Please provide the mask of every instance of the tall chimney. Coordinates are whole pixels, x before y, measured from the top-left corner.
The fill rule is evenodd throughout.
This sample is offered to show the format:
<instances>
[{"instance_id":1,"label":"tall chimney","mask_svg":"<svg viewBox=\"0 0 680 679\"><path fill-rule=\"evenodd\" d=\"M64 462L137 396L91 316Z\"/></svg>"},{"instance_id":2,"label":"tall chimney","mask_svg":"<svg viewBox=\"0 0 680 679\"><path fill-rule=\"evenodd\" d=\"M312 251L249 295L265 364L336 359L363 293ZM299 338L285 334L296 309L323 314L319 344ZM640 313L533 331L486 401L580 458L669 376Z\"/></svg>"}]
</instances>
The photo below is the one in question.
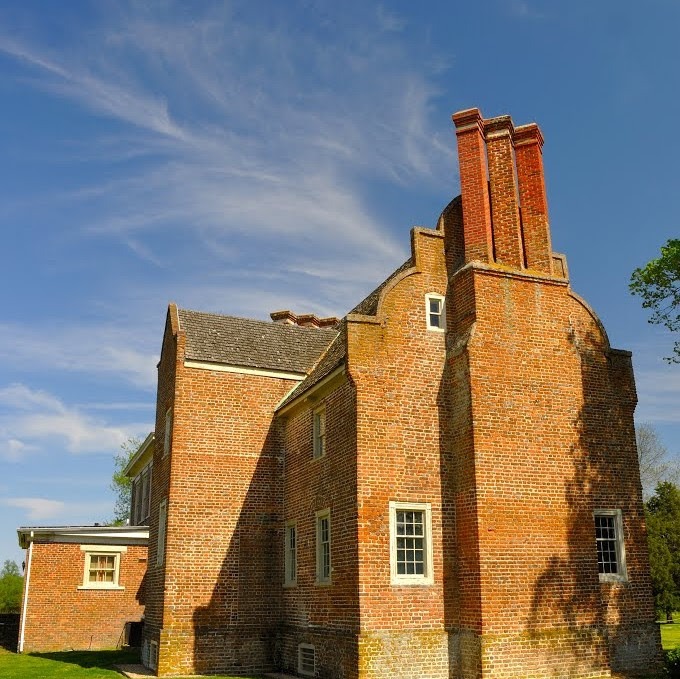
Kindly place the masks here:
<instances>
[{"instance_id":1,"label":"tall chimney","mask_svg":"<svg viewBox=\"0 0 680 679\"><path fill-rule=\"evenodd\" d=\"M475 260L486 262L493 262L493 240L487 174L486 151L482 118L479 109L473 108L456 113L452 117L456 130L458 149L463 218L464 240L464 259L466 263Z\"/></svg>"},{"instance_id":2,"label":"tall chimney","mask_svg":"<svg viewBox=\"0 0 680 679\"><path fill-rule=\"evenodd\" d=\"M526 267L553 275L553 263L542 155L543 138L537 124L531 123L515 128L514 135L515 154L522 216L526 262Z\"/></svg>"},{"instance_id":3,"label":"tall chimney","mask_svg":"<svg viewBox=\"0 0 680 679\"><path fill-rule=\"evenodd\" d=\"M483 124L487 147L491 208L491 215L496 262L518 268L524 268L524 259L514 158L513 139L513 123L508 115L485 120Z\"/></svg>"}]
</instances>

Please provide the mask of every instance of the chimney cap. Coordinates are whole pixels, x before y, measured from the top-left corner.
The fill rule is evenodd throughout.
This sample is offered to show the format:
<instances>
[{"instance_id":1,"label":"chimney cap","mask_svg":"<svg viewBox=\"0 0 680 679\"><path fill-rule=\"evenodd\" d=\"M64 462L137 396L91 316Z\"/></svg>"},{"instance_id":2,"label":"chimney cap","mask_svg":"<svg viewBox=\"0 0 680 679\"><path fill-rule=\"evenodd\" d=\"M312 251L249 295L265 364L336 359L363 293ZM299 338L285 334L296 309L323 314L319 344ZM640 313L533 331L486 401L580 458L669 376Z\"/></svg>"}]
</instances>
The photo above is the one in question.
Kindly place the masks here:
<instances>
[{"instance_id":1,"label":"chimney cap","mask_svg":"<svg viewBox=\"0 0 680 679\"><path fill-rule=\"evenodd\" d=\"M538 143L539 147L543 147L544 139L538 125L534 122L519 126L514 129L513 139L516 145L528 145L534 143Z\"/></svg>"},{"instance_id":2,"label":"chimney cap","mask_svg":"<svg viewBox=\"0 0 680 679\"><path fill-rule=\"evenodd\" d=\"M456 127L456 133L459 134L470 130L476 127L482 132L483 119L482 118L480 109L475 107L456 112L452 115L452 119Z\"/></svg>"},{"instance_id":3,"label":"chimney cap","mask_svg":"<svg viewBox=\"0 0 680 679\"><path fill-rule=\"evenodd\" d=\"M270 313L270 318L275 322L284 324L297 325L297 317L292 311L288 310L278 310Z\"/></svg>"},{"instance_id":4,"label":"chimney cap","mask_svg":"<svg viewBox=\"0 0 680 679\"><path fill-rule=\"evenodd\" d=\"M514 129L511 116L507 115L503 115L492 118L483 121L483 126L485 134L487 138L492 137L506 135L506 134L513 135Z\"/></svg>"}]
</instances>

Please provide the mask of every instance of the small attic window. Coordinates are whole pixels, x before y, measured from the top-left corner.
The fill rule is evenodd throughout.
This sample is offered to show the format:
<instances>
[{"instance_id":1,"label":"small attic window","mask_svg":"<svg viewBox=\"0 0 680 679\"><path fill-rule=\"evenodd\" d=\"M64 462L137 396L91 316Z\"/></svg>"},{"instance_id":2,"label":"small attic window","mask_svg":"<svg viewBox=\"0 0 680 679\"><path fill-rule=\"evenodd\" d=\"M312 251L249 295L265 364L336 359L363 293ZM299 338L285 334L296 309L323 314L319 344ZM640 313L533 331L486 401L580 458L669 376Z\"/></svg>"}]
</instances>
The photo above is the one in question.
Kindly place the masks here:
<instances>
[{"instance_id":1,"label":"small attic window","mask_svg":"<svg viewBox=\"0 0 680 679\"><path fill-rule=\"evenodd\" d=\"M425 296L426 308L426 315L427 329L439 331L444 331L446 323L445 316L445 297L441 295L433 293L429 293Z\"/></svg>"}]
</instances>

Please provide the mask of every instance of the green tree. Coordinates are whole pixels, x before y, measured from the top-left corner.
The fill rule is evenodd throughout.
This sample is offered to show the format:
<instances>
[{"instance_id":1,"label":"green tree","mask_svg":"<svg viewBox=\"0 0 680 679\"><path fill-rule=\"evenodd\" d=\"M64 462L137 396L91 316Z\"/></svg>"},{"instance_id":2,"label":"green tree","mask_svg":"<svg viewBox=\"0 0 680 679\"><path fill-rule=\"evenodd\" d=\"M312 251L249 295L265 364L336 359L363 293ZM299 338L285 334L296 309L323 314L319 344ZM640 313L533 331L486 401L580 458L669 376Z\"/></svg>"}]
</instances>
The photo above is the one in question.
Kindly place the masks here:
<instances>
[{"instance_id":1,"label":"green tree","mask_svg":"<svg viewBox=\"0 0 680 679\"><path fill-rule=\"evenodd\" d=\"M675 333L680 332L680 239L669 239L665 245L661 247L661 256L651 261L643 267L635 269L631 277L630 289L633 294L638 295L642 298L642 307L654 310L648 322L662 325ZM673 354L665 359L669 362L680 363L680 339L674 343Z\"/></svg>"},{"instance_id":2,"label":"green tree","mask_svg":"<svg viewBox=\"0 0 680 679\"><path fill-rule=\"evenodd\" d=\"M131 479L123 474L124 470L141 445L141 440L136 437L131 437L120 445L120 451L114 457L114 470L110 487L115 495L114 514L111 525L123 525L129 519L131 498Z\"/></svg>"},{"instance_id":3,"label":"green tree","mask_svg":"<svg viewBox=\"0 0 680 679\"><path fill-rule=\"evenodd\" d=\"M18 565L14 561L6 560L0 570L0 613L12 613L20 611L23 583L23 579L20 573Z\"/></svg>"},{"instance_id":4,"label":"green tree","mask_svg":"<svg viewBox=\"0 0 680 679\"><path fill-rule=\"evenodd\" d=\"M665 481L658 485L654 494L646 504L646 513L652 583L657 609L665 613L667 620L671 621L673 611L680 608L680 490L672 483Z\"/></svg>"}]
</instances>

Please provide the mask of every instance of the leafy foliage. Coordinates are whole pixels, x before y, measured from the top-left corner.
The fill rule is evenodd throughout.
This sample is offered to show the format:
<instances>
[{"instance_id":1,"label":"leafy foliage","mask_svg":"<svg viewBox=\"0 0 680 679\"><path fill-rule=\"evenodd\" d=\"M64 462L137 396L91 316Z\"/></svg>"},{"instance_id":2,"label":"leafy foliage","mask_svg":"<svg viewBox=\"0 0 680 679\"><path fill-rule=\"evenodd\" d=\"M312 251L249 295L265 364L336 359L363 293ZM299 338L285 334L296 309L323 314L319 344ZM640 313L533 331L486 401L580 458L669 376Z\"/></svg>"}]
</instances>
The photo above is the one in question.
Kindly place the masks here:
<instances>
[{"instance_id":1,"label":"leafy foliage","mask_svg":"<svg viewBox=\"0 0 680 679\"><path fill-rule=\"evenodd\" d=\"M141 440L136 437L131 437L120 446L120 452L114 456L114 471L110 487L116 496L112 525L123 525L128 519L130 514L131 492L131 479L123 473L129 462L141 445Z\"/></svg>"},{"instance_id":2,"label":"leafy foliage","mask_svg":"<svg viewBox=\"0 0 680 679\"><path fill-rule=\"evenodd\" d=\"M655 493L646 505L646 513L652 584L657 608L666 613L667 619L672 619L672 612L680 607L680 490L671 482L662 482L657 487Z\"/></svg>"},{"instance_id":3,"label":"leafy foliage","mask_svg":"<svg viewBox=\"0 0 680 679\"><path fill-rule=\"evenodd\" d=\"M661 256L651 261L643 267L635 269L631 277L630 289L633 294L638 295L642 298L642 307L653 310L649 323L663 325L672 332L680 332L680 239L669 239L665 245L661 247ZM669 362L680 363L680 339L674 343L673 355L665 359Z\"/></svg>"},{"instance_id":4,"label":"leafy foliage","mask_svg":"<svg viewBox=\"0 0 680 679\"><path fill-rule=\"evenodd\" d=\"M0 613L14 613L20 611L23 584L23 580L18 566L14 561L6 560L0 570Z\"/></svg>"}]
</instances>

